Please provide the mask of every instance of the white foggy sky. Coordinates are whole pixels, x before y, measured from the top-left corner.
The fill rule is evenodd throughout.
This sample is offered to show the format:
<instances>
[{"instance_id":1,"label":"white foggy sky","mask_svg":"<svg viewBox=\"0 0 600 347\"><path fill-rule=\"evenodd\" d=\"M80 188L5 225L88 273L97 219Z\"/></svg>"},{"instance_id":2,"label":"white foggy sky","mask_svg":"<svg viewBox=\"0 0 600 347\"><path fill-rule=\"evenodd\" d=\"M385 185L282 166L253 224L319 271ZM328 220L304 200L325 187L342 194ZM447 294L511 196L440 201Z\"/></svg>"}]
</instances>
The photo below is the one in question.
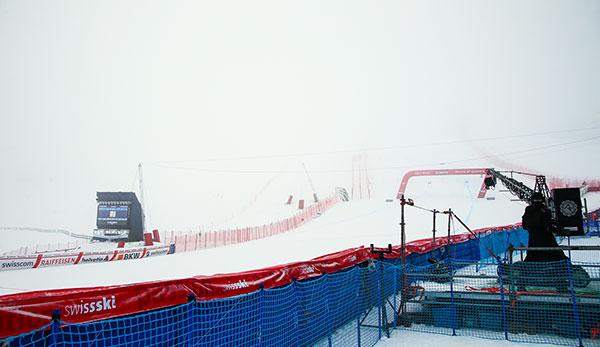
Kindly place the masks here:
<instances>
[{"instance_id":1,"label":"white foggy sky","mask_svg":"<svg viewBox=\"0 0 600 347\"><path fill-rule=\"evenodd\" d=\"M168 165L216 170L257 170L265 173L209 173L159 168L156 163L179 160L278 155L378 148L585 128L589 130L491 141L368 152L373 176L386 183L373 188L389 196L405 170L447 162L591 138L588 142L559 146L557 157L546 156L550 150L506 156L507 161L567 176L600 177L598 148L600 127L600 1L309 1L0 1L0 226L62 227L83 232L94 227L96 190L132 190L137 162L149 163L144 174L153 223L163 228L198 225L249 200L278 170L302 171L301 161L312 170L350 170L352 153L252 160L181 163ZM350 173L316 173L315 184L350 186ZM447 164L453 167L495 165L483 160ZM218 194L235 195L240 201L222 205L216 202ZM296 174L284 180L306 183L303 175ZM406 166L395 170L375 170L393 166Z\"/></svg>"}]
</instances>

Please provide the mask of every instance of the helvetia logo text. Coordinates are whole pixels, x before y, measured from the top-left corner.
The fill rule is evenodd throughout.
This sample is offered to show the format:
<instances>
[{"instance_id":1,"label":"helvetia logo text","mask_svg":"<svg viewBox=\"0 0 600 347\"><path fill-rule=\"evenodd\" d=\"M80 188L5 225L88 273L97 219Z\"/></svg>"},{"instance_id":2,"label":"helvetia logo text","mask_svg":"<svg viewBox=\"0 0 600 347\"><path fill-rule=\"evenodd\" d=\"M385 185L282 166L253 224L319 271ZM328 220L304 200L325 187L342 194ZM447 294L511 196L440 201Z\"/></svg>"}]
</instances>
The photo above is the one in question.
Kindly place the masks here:
<instances>
[{"instance_id":1,"label":"helvetia logo text","mask_svg":"<svg viewBox=\"0 0 600 347\"><path fill-rule=\"evenodd\" d=\"M106 255L92 256L88 256L84 255L81 260L80 262L83 263L92 263L109 261L109 257Z\"/></svg>"},{"instance_id":2,"label":"helvetia logo text","mask_svg":"<svg viewBox=\"0 0 600 347\"><path fill-rule=\"evenodd\" d=\"M114 295L110 297L104 297L100 300L88 302L83 301L82 299L80 303L65 306L65 316L72 316L85 314L104 311L109 310L116 309L116 300Z\"/></svg>"}]
</instances>

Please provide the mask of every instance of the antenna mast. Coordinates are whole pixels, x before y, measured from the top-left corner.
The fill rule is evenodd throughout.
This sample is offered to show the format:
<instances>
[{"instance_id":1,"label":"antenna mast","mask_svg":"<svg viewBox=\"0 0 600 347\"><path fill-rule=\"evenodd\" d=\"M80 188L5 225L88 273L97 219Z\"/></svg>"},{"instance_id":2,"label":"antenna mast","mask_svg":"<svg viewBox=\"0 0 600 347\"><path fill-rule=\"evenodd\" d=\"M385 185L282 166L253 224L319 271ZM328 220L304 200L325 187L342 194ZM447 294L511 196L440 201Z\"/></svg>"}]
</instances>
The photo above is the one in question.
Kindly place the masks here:
<instances>
[{"instance_id":1,"label":"antenna mast","mask_svg":"<svg viewBox=\"0 0 600 347\"><path fill-rule=\"evenodd\" d=\"M142 208L142 226L144 233L146 230L145 216L146 210L146 206L144 198L144 192L142 168L142 164L141 161L138 165L139 188L140 194L140 200Z\"/></svg>"},{"instance_id":2,"label":"antenna mast","mask_svg":"<svg viewBox=\"0 0 600 347\"><path fill-rule=\"evenodd\" d=\"M315 190L314 185L310 176L308 172L304 163L302 163L303 168L307 177L311 188L313 193L314 202L318 202L318 198Z\"/></svg>"}]
</instances>

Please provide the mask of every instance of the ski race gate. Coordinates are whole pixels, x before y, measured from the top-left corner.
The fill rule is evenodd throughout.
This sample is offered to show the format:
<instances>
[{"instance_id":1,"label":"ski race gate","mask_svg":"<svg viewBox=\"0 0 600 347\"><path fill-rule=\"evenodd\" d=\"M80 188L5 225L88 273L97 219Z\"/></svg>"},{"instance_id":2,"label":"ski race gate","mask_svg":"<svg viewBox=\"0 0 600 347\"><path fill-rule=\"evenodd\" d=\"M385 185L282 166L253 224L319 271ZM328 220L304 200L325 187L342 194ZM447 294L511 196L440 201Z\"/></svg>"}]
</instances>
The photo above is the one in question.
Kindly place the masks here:
<instances>
[{"instance_id":1,"label":"ski race gate","mask_svg":"<svg viewBox=\"0 0 600 347\"><path fill-rule=\"evenodd\" d=\"M432 333L473 336L492 339L577 346L600 346L600 260L587 244L598 243L598 226L595 220L587 227L588 235L573 241L584 246L574 247L572 261L558 264L540 262L537 273L523 273L508 263L513 257L518 258L527 242L527 234L518 224L474 231L476 235L464 234L408 242L405 249L406 264L400 265L400 247L350 249L308 261L241 273L136 284L23 293L0 297L0 346L109 346L125 344L139 346L372 346L393 329L405 329ZM502 259L489 256L490 252L503 255ZM583 276L574 269L584 269L588 276Z\"/></svg>"}]
</instances>

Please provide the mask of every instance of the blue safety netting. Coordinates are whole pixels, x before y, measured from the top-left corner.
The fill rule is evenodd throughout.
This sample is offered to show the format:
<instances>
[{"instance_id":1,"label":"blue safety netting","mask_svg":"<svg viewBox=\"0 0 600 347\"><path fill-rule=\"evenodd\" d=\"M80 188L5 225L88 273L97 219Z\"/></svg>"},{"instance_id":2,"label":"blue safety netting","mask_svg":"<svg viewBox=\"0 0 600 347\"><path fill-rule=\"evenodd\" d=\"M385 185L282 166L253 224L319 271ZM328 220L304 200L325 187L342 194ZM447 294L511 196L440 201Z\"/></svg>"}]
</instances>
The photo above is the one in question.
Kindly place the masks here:
<instances>
[{"instance_id":1,"label":"blue safety netting","mask_svg":"<svg viewBox=\"0 0 600 347\"><path fill-rule=\"evenodd\" d=\"M380 284L382 267L373 263L368 266L356 266L348 270L322 276L306 281L298 281L284 287L257 291L249 294L220 300L198 301L194 300L187 304L131 316L82 324L63 324L58 321L37 331L0 341L9 346L107 346L124 345L147 346L294 346L327 345L346 346L357 345L360 339L360 346L373 346L379 339L381 322L376 313L381 311L372 308L381 302ZM368 310L368 317L363 317Z\"/></svg>"},{"instance_id":2,"label":"blue safety netting","mask_svg":"<svg viewBox=\"0 0 600 347\"><path fill-rule=\"evenodd\" d=\"M527 234L522 228L480 235L466 242L454 244L423 254L409 254L406 265L401 265L397 259L372 260L342 271L272 289L264 289L245 295L223 299L206 301L192 300L187 304L125 317L80 324L65 324L57 320L47 326L27 334L0 340L0 345L15 346L109 346L122 345L147 346L372 346L394 329L402 329L452 335L460 335L525 342L571 345L600 346L600 261L591 254L569 261L523 265L517 252L507 254L508 247L526 246Z\"/></svg>"}]
</instances>

